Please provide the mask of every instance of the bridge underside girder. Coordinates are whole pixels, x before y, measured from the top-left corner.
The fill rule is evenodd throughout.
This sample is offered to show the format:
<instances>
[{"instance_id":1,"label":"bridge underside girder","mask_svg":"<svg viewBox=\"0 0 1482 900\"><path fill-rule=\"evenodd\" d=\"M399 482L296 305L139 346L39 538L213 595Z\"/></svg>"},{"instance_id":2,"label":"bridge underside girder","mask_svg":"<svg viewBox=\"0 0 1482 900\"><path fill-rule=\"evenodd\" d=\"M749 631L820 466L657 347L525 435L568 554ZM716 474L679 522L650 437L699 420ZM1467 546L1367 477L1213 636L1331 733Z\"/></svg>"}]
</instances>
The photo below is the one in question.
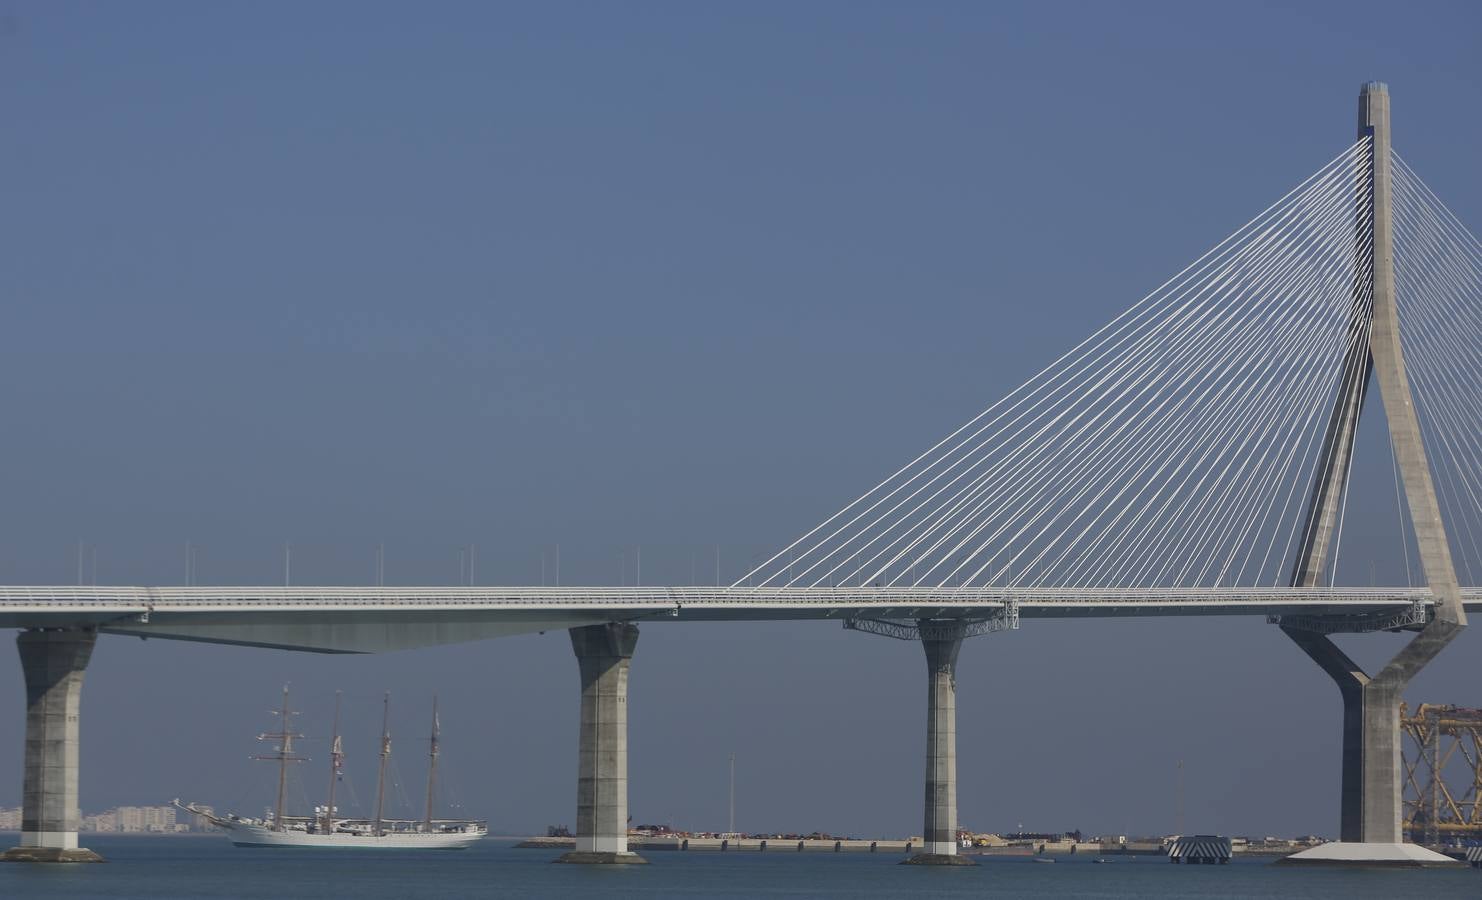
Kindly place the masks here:
<instances>
[{"instance_id":1,"label":"bridge underside girder","mask_svg":"<svg viewBox=\"0 0 1482 900\"><path fill-rule=\"evenodd\" d=\"M274 621L271 617L237 614L229 616L177 617L162 616L147 623L134 622L109 624L98 629L107 634L327 653L378 653L468 642L606 623L612 619L605 615L542 612L447 616L412 613L367 616L351 614L310 616Z\"/></svg>"}]
</instances>

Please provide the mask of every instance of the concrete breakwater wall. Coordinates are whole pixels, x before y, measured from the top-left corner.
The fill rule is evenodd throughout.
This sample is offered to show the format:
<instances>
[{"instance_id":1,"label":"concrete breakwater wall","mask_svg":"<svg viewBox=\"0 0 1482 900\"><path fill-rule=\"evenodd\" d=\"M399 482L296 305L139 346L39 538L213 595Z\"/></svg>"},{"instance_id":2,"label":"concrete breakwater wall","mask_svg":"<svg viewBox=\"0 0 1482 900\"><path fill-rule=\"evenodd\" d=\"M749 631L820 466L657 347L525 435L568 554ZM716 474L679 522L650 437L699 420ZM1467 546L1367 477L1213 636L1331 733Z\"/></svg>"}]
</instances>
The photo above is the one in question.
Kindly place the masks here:
<instances>
[{"instance_id":1,"label":"concrete breakwater wall","mask_svg":"<svg viewBox=\"0 0 1482 900\"><path fill-rule=\"evenodd\" d=\"M919 851L921 844L900 840L806 840L774 838L763 839L671 838L653 838L629 837L629 848L637 852L664 851L725 852L809 852L870 852L902 854ZM531 838L516 845L521 848L574 850L575 840L567 838Z\"/></svg>"},{"instance_id":2,"label":"concrete breakwater wall","mask_svg":"<svg viewBox=\"0 0 1482 900\"><path fill-rule=\"evenodd\" d=\"M999 845L966 849L959 851L965 854L985 856L1009 856L1060 855L1084 854L1092 856L1104 855L1103 848L1107 846L1096 842L1067 842L1041 842L1026 844Z\"/></svg>"},{"instance_id":3,"label":"concrete breakwater wall","mask_svg":"<svg viewBox=\"0 0 1482 900\"><path fill-rule=\"evenodd\" d=\"M679 838L634 836L629 838L629 848L637 852L666 851L722 852L852 852L869 852L899 854L920 853L922 848L919 840L807 840L776 838L760 839ZM1082 855L1091 856L1166 855L1166 849L1158 842L1097 843L1064 841L965 848L958 852L966 856L1007 857ZM575 849L574 838L535 837L517 844L521 848L563 850Z\"/></svg>"}]
</instances>

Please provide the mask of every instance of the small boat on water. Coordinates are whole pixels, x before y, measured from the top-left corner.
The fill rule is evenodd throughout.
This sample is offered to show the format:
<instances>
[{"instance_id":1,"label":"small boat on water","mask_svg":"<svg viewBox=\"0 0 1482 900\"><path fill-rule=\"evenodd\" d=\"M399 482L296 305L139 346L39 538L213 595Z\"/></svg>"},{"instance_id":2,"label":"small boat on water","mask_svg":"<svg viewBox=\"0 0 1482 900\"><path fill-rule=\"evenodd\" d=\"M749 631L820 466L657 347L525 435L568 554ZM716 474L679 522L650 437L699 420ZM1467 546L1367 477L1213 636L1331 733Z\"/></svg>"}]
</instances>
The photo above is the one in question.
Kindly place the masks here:
<instances>
[{"instance_id":1,"label":"small boat on water","mask_svg":"<svg viewBox=\"0 0 1482 900\"><path fill-rule=\"evenodd\" d=\"M226 831L233 845L244 847L346 848L402 850L419 849L462 850L487 836L487 823L478 820L433 818L434 791L440 746L437 707L434 698L425 813L421 820L387 819L384 815L386 769L391 753L388 692L383 703L383 726L374 817L367 818L341 817L335 803L335 790L342 773L344 756L339 733L339 698L337 694L330 758L330 778L326 803L310 816L290 816L285 811L288 765L308 761L294 752L293 741L304 736L291 732L288 690L285 685L279 718L280 730L259 735L257 740L276 742L272 753L253 758L278 763L279 771L276 802L271 814L260 819L233 814L217 815L214 811L175 800L176 807L205 819Z\"/></svg>"}]
</instances>

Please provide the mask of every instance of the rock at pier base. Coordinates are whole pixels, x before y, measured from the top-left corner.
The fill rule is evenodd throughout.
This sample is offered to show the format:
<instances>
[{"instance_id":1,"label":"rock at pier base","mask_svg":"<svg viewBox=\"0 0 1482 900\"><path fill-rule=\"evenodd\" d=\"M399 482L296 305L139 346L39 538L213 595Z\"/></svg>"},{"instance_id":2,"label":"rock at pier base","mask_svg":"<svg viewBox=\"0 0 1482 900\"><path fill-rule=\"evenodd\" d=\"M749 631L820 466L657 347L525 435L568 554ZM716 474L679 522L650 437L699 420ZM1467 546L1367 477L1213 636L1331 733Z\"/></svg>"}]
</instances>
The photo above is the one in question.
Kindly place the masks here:
<instances>
[{"instance_id":1,"label":"rock at pier base","mask_svg":"<svg viewBox=\"0 0 1482 900\"><path fill-rule=\"evenodd\" d=\"M1276 864L1338 867L1403 868L1434 868L1464 866L1463 862L1414 844L1393 843L1330 842L1278 859Z\"/></svg>"},{"instance_id":2,"label":"rock at pier base","mask_svg":"<svg viewBox=\"0 0 1482 900\"><path fill-rule=\"evenodd\" d=\"M39 847L14 847L0 854L0 862L63 863L100 863L105 861L98 853L85 848L68 849Z\"/></svg>"},{"instance_id":3,"label":"rock at pier base","mask_svg":"<svg viewBox=\"0 0 1482 900\"><path fill-rule=\"evenodd\" d=\"M643 865L649 862L637 853L629 852L599 852L573 851L564 854L552 861L556 863L598 865Z\"/></svg>"},{"instance_id":4,"label":"rock at pier base","mask_svg":"<svg viewBox=\"0 0 1482 900\"><path fill-rule=\"evenodd\" d=\"M976 861L966 856L952 854L920 853L907 858L900 863L904 865L933 866L973 866L977 865Z\"/></svg>"}]
</instances>

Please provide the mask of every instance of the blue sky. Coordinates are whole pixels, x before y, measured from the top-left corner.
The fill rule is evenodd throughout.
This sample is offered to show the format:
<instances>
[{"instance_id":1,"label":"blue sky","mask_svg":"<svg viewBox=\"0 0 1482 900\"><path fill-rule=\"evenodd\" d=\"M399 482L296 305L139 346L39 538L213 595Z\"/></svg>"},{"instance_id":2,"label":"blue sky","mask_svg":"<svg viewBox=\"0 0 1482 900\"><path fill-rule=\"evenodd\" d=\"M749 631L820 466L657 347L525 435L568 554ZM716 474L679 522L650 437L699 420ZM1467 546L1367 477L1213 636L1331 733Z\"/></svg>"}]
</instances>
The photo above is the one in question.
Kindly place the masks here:
<instances>
[{"instance_id":1,"label":"blue sky","mask_svg":"<svg viewBox=\"0 0 1482 900\"><path fill-rule=\"evenodd\" d=\"M455 582L459 545L477 544L480 582L538 583L542 554L560 542L564 581L619 582L641 544L645 583L709 577L718 543L724 576L815 523L1098 327L1348 145L1361 82L1390 82L1396 147L1475 232L1482 220L1477 94L1482 85L1482 9L1471 3L1368 4L727 4L0 3L0 401L6 426L0 582L70 582L78 540L96 546L100 582L179 583L192 540L202 582L278 582L285 540L302 583L366 582L383 541L390 583ZM964 647L960 684L963 821L978 828L1171 830L1175 760L1186 760L1188 823L1205 831L1289 833L1336 830L1338 702L1331 684L1263 621L1033 623ZM189 795L224 804L242 794L249 741L286 678L322 716L336 687L364 695L363 731L375 732L374 697L391 688L410 732L436 689L466 806L508 828L531 829L573 818L577 676L564 635L550 635L383 657L344 659L117 639L102 640L85 691L84 808ZM726 755L738 753L738 826L900 835L920 829L921 651L817 625L646 627L633 673L633 815L703 829L724 822ZM1398 570L1392 509L1360 491L1344 548L1382 579ZM1465 635L1412 688L1414 699L1478 706L1477 636ZM0 804L19 802L19 740L0 743ZM13 670L0 721L19 722L19 674Z\"/></svg>"}]
</instances>

